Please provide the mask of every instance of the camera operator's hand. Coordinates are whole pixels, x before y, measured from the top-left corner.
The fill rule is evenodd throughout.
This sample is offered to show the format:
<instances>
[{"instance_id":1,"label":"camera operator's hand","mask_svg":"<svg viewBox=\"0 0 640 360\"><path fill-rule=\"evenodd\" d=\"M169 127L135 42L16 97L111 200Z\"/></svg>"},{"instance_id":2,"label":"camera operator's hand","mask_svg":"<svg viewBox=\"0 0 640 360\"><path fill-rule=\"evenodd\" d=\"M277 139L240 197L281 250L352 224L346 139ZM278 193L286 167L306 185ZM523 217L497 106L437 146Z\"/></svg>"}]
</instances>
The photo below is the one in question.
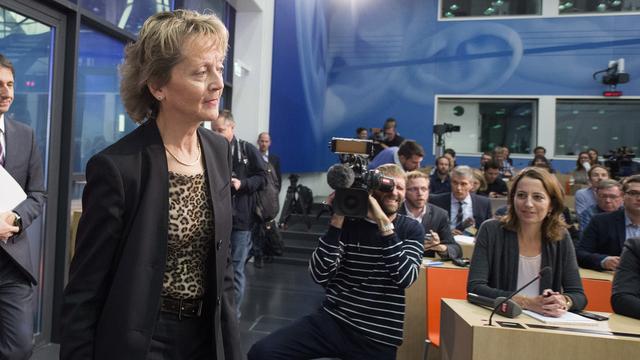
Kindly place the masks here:
<instances>
[{"instance_id":1,"label":"camera operator's hand","mask_svg":"<svg viewBox=\"0 0 640 360\"><path fill-rule=\"evenodd\" d=\"M393 223L392 222L382 209L378 202L373 196L369 195L369 203L367 217L377 223L383 236L391 235L394 231L391 229L385 229L388 225Z\"/></svg>"},{"instance_id":2,"label":"camera operator's hand","mask_svg":"<svg viewBox=\"0 0 640 360\"><path fill-rule=\"evenodd\" d=\"M344 216L340 215L339 215L334 212L330 220L330 225L340 229L342 228L344 221ZM335 198L335 192L332 192L327 198L324 203L330 207L332 207L332 204Z\"/></svg>"}]
</instances>

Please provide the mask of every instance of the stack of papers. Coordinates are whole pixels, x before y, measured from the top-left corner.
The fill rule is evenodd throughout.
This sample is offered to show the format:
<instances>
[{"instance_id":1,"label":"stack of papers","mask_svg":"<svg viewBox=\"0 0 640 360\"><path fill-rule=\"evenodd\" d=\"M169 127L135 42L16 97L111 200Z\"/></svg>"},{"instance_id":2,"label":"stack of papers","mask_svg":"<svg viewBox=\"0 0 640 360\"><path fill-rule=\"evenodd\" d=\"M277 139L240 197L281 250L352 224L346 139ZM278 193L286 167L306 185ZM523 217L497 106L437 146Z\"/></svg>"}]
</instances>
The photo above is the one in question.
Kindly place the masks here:
<instances>
[{"instance_id":1,"label":"stack of papers","mask_svg":"<svg viewBox=\"0 0 640 360\"><path fill-rule=\"evenodd\" d=\"M455 241L460 244L465 244L472 245L475 243L475 239L473 236L459 235L455 235L454 238Z\"/></svg>"},{"instance_id":2,"label":"stack of papers","mask_svg":"<svg viewBox=\"0 0 640 360\"><path fill-rule=\"evenodd\" d=\"M2 196L0 196L0 213L12 210L24 200L28 197L21 187L15 180L4 168L5 167L0 166L0 189L2 189Z\"/></svg>"},{"instance_id":3,"label":"stack of papers","mask_svg":"<svg viewBox=\"0 0 640 360\"><path fill-rule=\"evenodd\" d=\"M523 310L523 313L533 318L546 324L555 325L597 325L597 321L590 319L584 317L574 313L568 312L559 317L549 317L527 310Z\"/></svg>"}]
</instances>

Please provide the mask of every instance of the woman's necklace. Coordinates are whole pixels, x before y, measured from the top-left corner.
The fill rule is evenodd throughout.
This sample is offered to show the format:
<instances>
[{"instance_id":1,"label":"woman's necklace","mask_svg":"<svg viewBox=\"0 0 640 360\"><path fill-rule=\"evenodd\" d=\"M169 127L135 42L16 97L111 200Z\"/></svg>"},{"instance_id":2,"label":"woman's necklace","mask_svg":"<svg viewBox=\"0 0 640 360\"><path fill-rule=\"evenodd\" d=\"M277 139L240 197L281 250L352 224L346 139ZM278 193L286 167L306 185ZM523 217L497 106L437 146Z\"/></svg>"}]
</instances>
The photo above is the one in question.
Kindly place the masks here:
<instances>
[{"instance_id":1,"label":"woman's necklace","mask_svg":"<svg viewBox=\"0 0 640 360\"><path fill-rule=\"evenodd\" d=\"M165 150L179 163L183 165L188 167L193 166L199 163L200 162L201 154L201 149L198 141L197 143L197 156L195 160L193 162L189 163L184 162L179 159L176 155L172 153L166 145L165 146Z\"/></svg>"}]
</instances>

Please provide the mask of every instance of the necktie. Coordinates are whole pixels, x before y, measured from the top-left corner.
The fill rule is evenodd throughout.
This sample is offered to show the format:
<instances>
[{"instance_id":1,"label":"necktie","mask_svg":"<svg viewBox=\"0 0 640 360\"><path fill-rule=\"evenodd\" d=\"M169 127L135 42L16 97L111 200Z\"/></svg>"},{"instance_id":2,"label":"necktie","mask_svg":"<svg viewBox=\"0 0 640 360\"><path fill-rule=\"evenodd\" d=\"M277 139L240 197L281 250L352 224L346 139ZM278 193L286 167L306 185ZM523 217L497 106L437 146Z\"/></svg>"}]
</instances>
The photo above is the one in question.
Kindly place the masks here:
<instances>
[{"instance_id":1,"label":"necktie","mask_svg":"<svg viewBox=\"0 0 640 360\"><path fill-rule=\"evenodd\" d=\"M5 162L4 159L4 151L1 141L0 144L0 166L4 166Z\"/></svg>"},{"instance_id":2,"label":"necktie","mask_svg":"<svg viewBox=\"0 0 640 360\"><path fill-rule=\"evenodd\" d=\"M463 206L464 202L460 201L458 203L458 208L455 221L456 228L458 228L461 226L463 218Z\"/></svg>"}]
</instances>

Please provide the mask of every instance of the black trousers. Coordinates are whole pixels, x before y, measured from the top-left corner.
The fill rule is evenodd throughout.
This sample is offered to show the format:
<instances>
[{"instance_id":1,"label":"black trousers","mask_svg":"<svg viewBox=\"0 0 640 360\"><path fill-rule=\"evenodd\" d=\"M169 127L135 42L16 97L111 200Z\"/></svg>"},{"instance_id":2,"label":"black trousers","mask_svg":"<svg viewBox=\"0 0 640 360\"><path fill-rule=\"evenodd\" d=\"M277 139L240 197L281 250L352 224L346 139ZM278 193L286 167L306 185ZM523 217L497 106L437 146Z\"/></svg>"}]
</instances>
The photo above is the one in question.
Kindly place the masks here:
<instances>
[{"instance_id":1,"label":"black trousers","mask_svg":"<svg viewBox=\"0 0 640 360\"><path fill-rule=\"evenodd\" d=\"M208 316L204 316L196 318L190 318L184 317L179 320L178 315L164 312L159 312L147 357L148 360L205 360L215 359L212 346L212 322Z\"/></svg>"},{"instance_id":2,"label":"black trousers","mask_svg":"<svg viewBox=\"0 0 640 360\"><path fill-rule=\"evenodd\" d=\"M7 360L25 360L31 357L33 346L33 310L32 306L33 288L27 277L4 250L0 248L0 359Z\"/></svg>"},{"instance_id":3,"label":"black trousers","mask_svg":"<svg viewBox=\"0 0 640 360\"><path fill-rule=\"evenodd\" d=\"M248 354L248 360L273 360L277 359L292 360L314 359L324 357L354 360L391 360L396 358L397 347L382 344L369 339L363 335L341 325L329 314L321 309L315 313L306 316L289 325L270 334L253 345Z\"/></svg>"}]
</instances>

